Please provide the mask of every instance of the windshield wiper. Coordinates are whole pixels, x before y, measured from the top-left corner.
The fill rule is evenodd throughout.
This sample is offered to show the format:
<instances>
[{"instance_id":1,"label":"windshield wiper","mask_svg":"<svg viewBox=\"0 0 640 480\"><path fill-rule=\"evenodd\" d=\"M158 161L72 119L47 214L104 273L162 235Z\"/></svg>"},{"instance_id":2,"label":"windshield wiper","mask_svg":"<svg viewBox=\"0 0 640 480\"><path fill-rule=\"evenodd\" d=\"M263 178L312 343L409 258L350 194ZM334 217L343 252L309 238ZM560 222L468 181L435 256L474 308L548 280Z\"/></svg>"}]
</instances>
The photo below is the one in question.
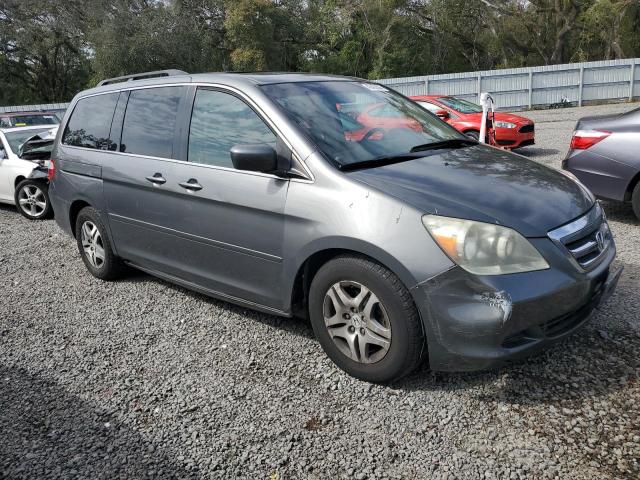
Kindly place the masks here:
<instances>
[{"instance_id":1,"label":"windshield wiper","mask_svg":"<svg viewBox=\"0 0 640 480\"><path fill-rule=\"evenodd\" d=\"M476 145L479 143L471 138L453 138L451 139L443 140L420 145L414 146L409 152L419 152L447 148L458 148Z\"/></svg>"},{"instance_id":2,"label":"windshield wiper","mask_svg":"<svg viewBox=\"0 0 640 480\"><path fill-rule=\"evenodd\" d=\"M343 171L350 171L389 165L393 164L425 157L429 155L428 151L433 150L437 150L445 148L458 148L476 145L479 143L471 138L454 138L451 139L433 142L413 147L410 152L386 156L382 156L367 160L359 161L351 163L338 165L338 168Z\"/></svg>"},{"instance_id":3,"label":"windshield wiper","mask_svg":"<svg viewBox=\"0 0 640 480\"><path fill-rule=\"evenodd\" d=\"M424 157L425 155L418 152L406 153L386 156L382 156L371 159L345 164L338 165L338 168L342 171L350 171L389 165Z\"/></svg>"}]
</instances>

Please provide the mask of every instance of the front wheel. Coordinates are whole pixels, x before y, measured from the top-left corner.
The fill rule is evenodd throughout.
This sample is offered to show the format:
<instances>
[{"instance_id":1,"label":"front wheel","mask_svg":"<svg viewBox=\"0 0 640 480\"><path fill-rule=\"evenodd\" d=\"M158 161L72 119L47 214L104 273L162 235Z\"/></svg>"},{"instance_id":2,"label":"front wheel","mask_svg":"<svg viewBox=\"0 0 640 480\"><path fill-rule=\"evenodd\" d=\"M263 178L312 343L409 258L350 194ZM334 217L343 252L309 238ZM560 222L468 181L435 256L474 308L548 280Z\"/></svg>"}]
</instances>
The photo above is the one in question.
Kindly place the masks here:
<instances>
[{"instance_id":1,"label":"front wheel","mask_svg":"<svg viewBox=\"0 0 640 480\"><path fill-rule=\"evenodd\" d=\"M479 137L480 133L479 131L472 130L464 132L464 135L476 141L479 141Z\"/></svg>"},{"instance_id":2,"label":"front wheel","mask_svg":"<svg viewBox=\"0 0 640 480\"><path fill-rule=\"evenodd\" d=\"M353 256L341 256L326 263L316 274L311 284L309 295L309 313L315 334L325 352L337 366L349 374L362 380L380 383L395 380L411 372L420 362L424 344L424 336L419 316L410 294L397 276L384 267L365 258Z\"/></svg>"},{"instance_id":3,"label":"front wheel","mask_svg":"<svg viewBox=\"0 0 640 480\"><path fill-rule=\"evenodd\" d=\"M48 186L44 181L29 179L24 179L16 187L14 195L15 204L19 212L25 217L30 220L41 220L51 218L53 211L48 194Z\"/></svg>"}]
</instances>

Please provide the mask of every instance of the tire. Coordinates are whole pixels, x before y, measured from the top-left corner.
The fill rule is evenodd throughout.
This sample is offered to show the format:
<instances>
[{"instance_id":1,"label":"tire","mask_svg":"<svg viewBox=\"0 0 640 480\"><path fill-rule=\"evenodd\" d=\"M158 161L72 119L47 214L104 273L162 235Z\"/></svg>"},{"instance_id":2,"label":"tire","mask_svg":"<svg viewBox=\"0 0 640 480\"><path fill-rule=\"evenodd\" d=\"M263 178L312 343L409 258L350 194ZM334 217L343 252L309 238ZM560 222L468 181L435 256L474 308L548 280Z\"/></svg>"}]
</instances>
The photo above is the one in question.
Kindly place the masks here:
<instances>
[{"instance_id":1,"label":"tire","mask_svg":"<svg viewBox=\"0 0 640 480\"><path fill-rule=\"evenodd\" d=\"M109 237L105 226L98 211L91 207L85 207L79 213L76 220L75 231L78 249L84 263L88 271L95 277L104 280L112 280L121 276L124 270L124 266L121 261L114 253L111 246L111 241Z\"/></svg>"},{"instance_id":2,"label":"tire","mask_svg":"<svg viewBox=\"0 0 640 480\"><path fill-rule=\"evenodd\" d=\"M409 292L396 275L384 267L365 258L354 256L340 256L323 265L312 280L309 295L309 314L314 332L324 351L337 366L352 376L368 382L384 383L399 379L414 370L421 361L425 341L420 318ZM343 299L348 301L340 303L341 294ZM351 344L346 338L352 338ZM362 301L358 302L359 295Z\"/></svg>"},{"instance_id":3,"label":"tire","mask_svg":"<svg viewBox=\"0 0 640 480\"><path fill-rule=\"evenodd\" d=\"M464 135L476 141L479 141L479 131L471 130L464 132Z\"/></svg>"},{"instance_id":4,"label":"tire","mask_svg":"<svg viewBox=\"0 0 640 480\"><path fill-rule=\"evenodd\" d=\"M20 182L16 187L14 194L14 199L17 210L25 217L30 220L42 220L51 218L53 215L53 211L48 193L48 186L46 182L40 180L26 179Z\"/></svg>"},{"instance_id":5,"label":"tire","mask_svg":"<svg viewBox=\"0 0 640 480\"><path fill-rule=\"evenodd\" d=\"M632 196L632 208L636 216L640 221L640 180L636 185L633 191Z\"/></svg>"}]
</instances>

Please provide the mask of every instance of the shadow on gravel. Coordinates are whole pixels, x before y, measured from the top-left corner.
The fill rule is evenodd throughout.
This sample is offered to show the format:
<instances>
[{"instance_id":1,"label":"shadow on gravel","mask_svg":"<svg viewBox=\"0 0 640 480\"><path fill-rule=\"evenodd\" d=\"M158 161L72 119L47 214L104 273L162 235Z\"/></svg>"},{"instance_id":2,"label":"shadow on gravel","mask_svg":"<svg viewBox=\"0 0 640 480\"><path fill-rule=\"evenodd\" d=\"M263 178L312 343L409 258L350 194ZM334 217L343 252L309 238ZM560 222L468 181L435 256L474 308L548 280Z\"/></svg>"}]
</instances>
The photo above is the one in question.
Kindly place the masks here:
<instances>
[{"instance_id":1,"label":"shadow on gravel","mask_svg":"<svg viewBox=\"0 0 640 480\"><path fill-rule=\"evenodd\" d=\"M155 282L173 290L195 301L202 301L232 314L235 314L266 325L275 327L290 333L310 339L315 339L312 327L308 320L301 318L291 318L268 314L237 305L186 289L182 287L145 273L139 270L131 269L127 276L120 281L124 283Z\"/></svg>"},{"instance_id":2,"label":"shadow on gravel","mask_svg":"<svg viewBox=\"0 0 640 480\"><path fill-rule=\"evenodd\" d=\"M558 154L560 150L549 148L527 147L526 148L518 149L513 152L517 153L527 157L534 158L540 156L545 156L549 155Z\"/></svg>"},{"instance_id":3,"label":"shadow on gravel","mask_svg":"<svg viewBox=\"0 0 640 480\"><path fill-rule=\"evenodd\" d=\"M605 210L607 217L610 221L614 221L633 225L640 226L640 220L635 215L630 203L626 203L610 201L602 201L601 203ZM640 230L638 233L640 237Z\"/></svg>"},{"instance_id":4,"label":"shadow on gravel","mask_svg":"<svg viewBox=\"0 0 640 480\"><path fill-rule=\"evenodd\" d=\"M0 367L0 478L58 479L63 478L109 479L116 478L136 479L149 478L200 478L199 474L176 462L139 434L116 420L106 411L102 411L65 390L62 386L23 370Z\"/></svg>"}]
</instances>

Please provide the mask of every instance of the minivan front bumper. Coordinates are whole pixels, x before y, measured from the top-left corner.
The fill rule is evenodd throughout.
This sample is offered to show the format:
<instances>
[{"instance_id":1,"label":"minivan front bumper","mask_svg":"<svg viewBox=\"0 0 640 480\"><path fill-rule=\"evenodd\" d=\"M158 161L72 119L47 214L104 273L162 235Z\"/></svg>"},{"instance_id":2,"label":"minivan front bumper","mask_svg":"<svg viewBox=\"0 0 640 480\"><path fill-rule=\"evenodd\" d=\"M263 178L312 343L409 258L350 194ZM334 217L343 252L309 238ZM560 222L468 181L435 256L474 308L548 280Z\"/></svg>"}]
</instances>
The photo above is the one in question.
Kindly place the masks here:
<instances>
[{"instance_id":1,"label":"minivan front bumper","mask_svg":"<svg viewBox=\"0 0 640 480\"><path fill-rule=\"evenodd\" d=\"M490 368L531 354L565 337L583 325L594 309L611 296L621 272L609 268L616 255L613 240L596 267L587 272L577 269L550 239L536 239L532 241L549 262L550 268L546 270L499 276L475 276L457 266L416 286L412 291L419 307L427 335L430 366L435 371L469 371Z\"/></svg>"}]
</instances>

